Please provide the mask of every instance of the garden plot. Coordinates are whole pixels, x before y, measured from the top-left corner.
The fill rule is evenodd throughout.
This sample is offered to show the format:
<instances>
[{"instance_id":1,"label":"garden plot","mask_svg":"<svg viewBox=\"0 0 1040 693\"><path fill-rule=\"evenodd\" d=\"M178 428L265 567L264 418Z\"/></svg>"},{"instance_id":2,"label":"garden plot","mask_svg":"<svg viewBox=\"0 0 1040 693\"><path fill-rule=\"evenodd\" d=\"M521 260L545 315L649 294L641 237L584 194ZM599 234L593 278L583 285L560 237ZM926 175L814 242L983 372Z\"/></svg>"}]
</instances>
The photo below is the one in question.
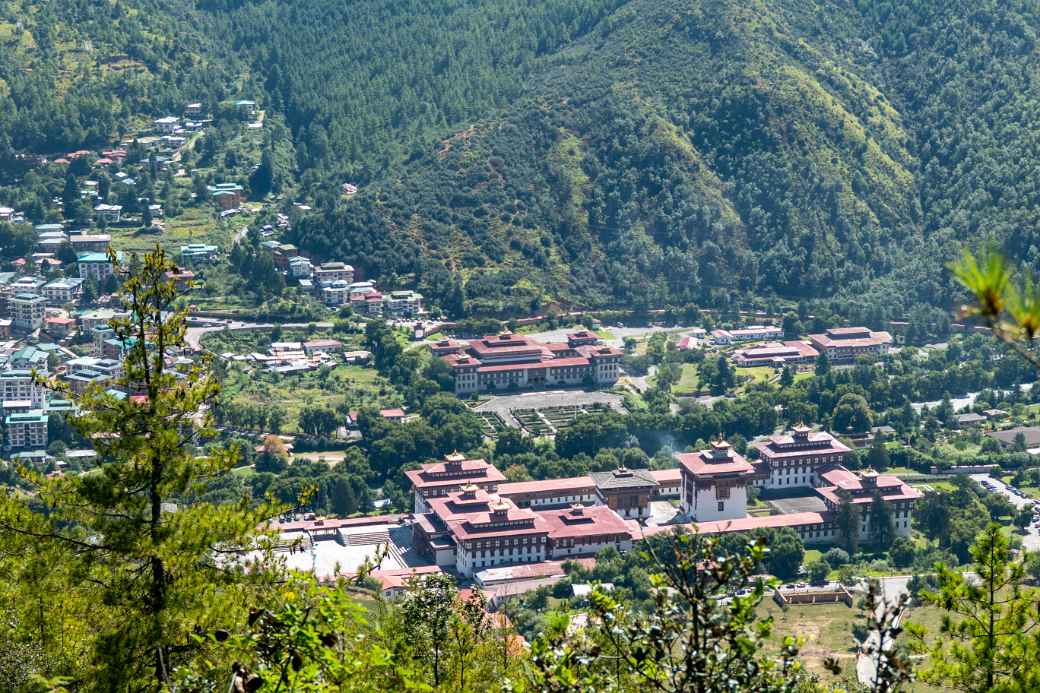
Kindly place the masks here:
<instances>
[{"instance_id":1,"label":"garden plot","mask_svg":"<svg viewBox=\"0 0 1040 693\"><path fill-rule=\"evenodd\" d=\"M605 411L611 408L608 404L600 403L592 403L587 405L571 405L551 407L536 409L514 409L509 411L513 417L527 433L533 436L551 436L562 430L571 426L576 418L585 414L600 411Z\"/></svg>"}]
</instances>

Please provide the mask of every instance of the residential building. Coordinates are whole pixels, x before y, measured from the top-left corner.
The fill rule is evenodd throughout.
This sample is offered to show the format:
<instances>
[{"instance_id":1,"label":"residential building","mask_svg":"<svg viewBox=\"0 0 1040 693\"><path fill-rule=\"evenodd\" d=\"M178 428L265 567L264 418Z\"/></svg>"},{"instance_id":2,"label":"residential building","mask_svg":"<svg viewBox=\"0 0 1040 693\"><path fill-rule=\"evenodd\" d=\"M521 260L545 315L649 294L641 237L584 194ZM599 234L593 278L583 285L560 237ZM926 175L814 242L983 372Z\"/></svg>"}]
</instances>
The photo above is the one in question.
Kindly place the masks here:
<instances>
[{"instance_id":1,"label":"residential building","mask_svg":"<svg viewBox=\"0 0 1040 693\"><path fill-rule=\"evenodd\" d=\"M348 282L342 280L338 280L321 286L321 297L324 304L332 307L349 304L351 296Z\"/></svg>"},{"instance_id":2,"label":"residential building","mask_svg":"<svg viewBox=\"0 0 1040 693\"><path fill-rule=\"evenodd\" d=\"M42 296L32 293L18 293L8 298L8 304L12 320L12 326L14 330L24 332L31 332L41 327L45 316L46 306L46 299Z\"/></svg>"},{"instance_id":3,"label":"residential building","mask_svg":"<svg viewBox=\"0 0 1040 693\"><path fill-rule=\"evenodd\" d=\"M81 295L84 279L76 277L69 277L52 281L44 285L41 289L42 295L47 299L47 303L51 305L58 306L78 302Z\"/></svg>"},{"instance_id":4,"label":"residential building","mask_svg":"<svg viewBox=\"0 0 1040 693\"><path fill-rule=\"evenodd\" d=\"M456 394L462 395L488 391L573 385L610 386L619 378L622 352L615 348L591 344L543 343L522 335L504 333L466 342L466 346L457 350L447 350L443 358L452 369Z\"/></svg>"},{"instance_id":5,"label":"residential building","mask_svg":"<svg viewBox=\"0 0 1040 693\"><path fill-rule=\"evenodd\" d=\"M94 209L98 221L112 224L121 222L122 206L115 204L99 203Z\"/></svg>"},{"instance_id":6,"label":"residential building","mask_svg":"<svg viewBox=\"0 0 1040 693\"><path fill-rule=\"evenodd\" d=\"M649 469L632 469L621 467L613 470L602 472L593 472L589 474L595 484L600 501L623 518L641 520L649 517L651 513L650 502L660 485Z\"/></svg>"},{"instance_id":7,"label":"residential building","mask_svg":"<svg viewBox=\"0 0 1040 693\"><path fill-rule=\"evenodd\" d=\"M44 320L43 329L47 334L59 339L66 337L74 330L76 321L72 318L57 316L46 316Z\"/></svg>"},{"instance_id":8,"label":"residential building","mask_svg":"<svg viewBox=\"0 0 1040 693\"><path fill-rule=\"evenodd\" d=\"M45 448L48 442L48 414L41 409L35 409L24 412L9 414L5 419L7 437L6 447L10 449Z\"/></svg>"},{"instance_id":9,"label":"residential building","mask_svg":"<svg viewBox=\"0 0 1040 693\"><path fill-rule=\"evenodd\" d=\"M35 370L45 374L48 370L48 359L50 354L57 350L56 345L46 345L53 348L44 349L44 344L27 345L11 353L8 360L8 365L11 369L28 371Z\"/></svg>"},{"instance_id":10,"label":"residential building","mask_svg":"<svg viewBox=\"0 0 1040 693\"><path fill-rule=\"evenodd\" d=\"M886 354L893 340L888 332L880 331L876 332L864 327L829 328L824 334L808 335L812 345L817 351L825 354L832 363L850 362L861 356L868 355L881 355Z\"/></svg>"},{"instance_id":11,"label":"residential building","mask_svg":"<svg viewBox=\"0 0 1040 693\"><path fill-rule=\"evenodd\" d=\"M107 253L99 252L92 252L79 255L77 261L79 276L83 279L92 279L99 283L103 282L113 275L114 271L112 262Z\"/></svg>"},{"instance_id":12,"label":"residential building","mask_svg":"<svg viewBox=\"0 0 1040 693\"><path fill-rule=\"evenodd\" d=\"M698 452L674 454L681 468L681 510L695 522L736 519L746 517L747 495L747 486L751 484L755 473L754 467L742 456L734 451L726 441L719 440L712 443L711 449Z\"/></svg>"},{"instance_id":13,"label":"residential building","mask_svg":"<svg viewBox=\"0 0 1040 693\"><path fill-rule=\"evenodd\" d=\"M111 242L111 236L108 234L80 234L70 236L68 241L72 248L78 255L82 253L107 253Z\"/></svg>"},{"instance_id":14,"label":"residential building","mask_svg":"<svg viewBox=\"0 0 1040 693\"><path fill-rule=\"evenodd\" d=\"M326 262L321 264L313 270L313 280L320 286L324 287L340 281L350 284L354 281L354 268L342 262Z\"/></svg>"},{"instance_id":15,"label":"residential building","mask_svg":"<svg viewBox=\"0 0 1040 693\"><path fill-rule=\"evenodd\" d=\"M175 288L179 291L185 291L191 288L192 283L196 277L195 272L182 267L178 267L166 273L166 278L174 283Z\"/></svg>"},{"instance_id":16,"label":"residential building","mask_svg":"<svg viewBox=\"0 0 1040 693\"><path fill-rule=\"evenodd\" d=\"M820 473L835 466L844 466L851 453L850 449L833 435L825 431L815 431L799 423L790 433L768 437L768 440L751 443L758 453L760 470L756 483L768 490L818 486L821 481Z\"/></svg>"},{"instance_id":17,"label":"residential building","mask_svg":"<svg viewBox=\"0 0 1040 693\"><path fill-rule=\"evenodd\" d=\"M165 134L171 134L177 131L180 126L180 119L175 116L168 116L164 117L158 118L153 121L156 131Z\"/></svg>"},{"instance_id":18,"label":"residential building","mask_svg":"<svg viewBox=\"0 0 1040 693\"><path fill-rule=\"evenodd\" d=\"M244 197L244 191L241 185L231 183L221 183L216 185L207 187L211 200L222 210L226 211L240 207Z\"/></svg>"},{"instance_id":19,"label":"residential building","mask_svg":"<svg viewBox=\"0 0 1040 693\"><path fill-rule=\"evenodd\" d=\"M219 247L215 245L197 243L185 245L180 247L180 254L181 262L186 266L193 266L210 262L215 259L219 251Z\"/></svg>"},{"instance_id":20,"label":"residential building","mask_svg":"<svg viewBox=\"0 0 1040 693\"><path fill-rule=\"evenodd\" d=\"M31 369L10 369L0 372L0 401L29 401L34 409L40 407L44 404L44 389L34 380Z\"/></svg>"},{"instance_id":21,"label":"residential building","mask_svg":"<svg viewBox=\"0 0 1040 693\"><path fill-rule=\"evenodd\" d=\"M397 318L413 318L418 316L422 309L422 295L414 291L404 290L402 291L394 291L385 297L383 311L386 316Z\"/></svg>"},{"instance_id":22,"label":"residential building","mask_svg":"<svg viewBox=\"0 0 1040 693\"><path fill-rule=\"evenodd\" d=\"M314 271L313 265L308 258L298 255L289 259L288 264L288 275L293 278L298 279L311 277Z\"/></svg>"}]
</instances>

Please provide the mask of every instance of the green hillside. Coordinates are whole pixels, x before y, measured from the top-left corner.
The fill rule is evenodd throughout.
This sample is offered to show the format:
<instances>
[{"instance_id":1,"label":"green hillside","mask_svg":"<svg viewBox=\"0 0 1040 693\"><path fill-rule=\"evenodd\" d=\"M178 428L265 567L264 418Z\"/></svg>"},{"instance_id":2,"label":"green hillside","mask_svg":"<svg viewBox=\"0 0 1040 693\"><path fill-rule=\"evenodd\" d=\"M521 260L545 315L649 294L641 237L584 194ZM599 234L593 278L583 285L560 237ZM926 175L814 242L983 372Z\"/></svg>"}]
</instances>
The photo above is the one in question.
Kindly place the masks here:
<instances>
[{"instance_id":1,"label":"green hillside","mask_svg":"<svg viewBox=\"0 0 1040 693\"><path fill-rule=\"evenodd\" d=\"M870 323L950 307L956 297L942 264L961 242L994 237L1012 254L1037 263L1038 136L1033 126L1036 98L1038 8L1027 2L910 0L544 0L532 4L487 0L337 2L332 0L122 0L31 3L0 1L0 95L0 137L0 150L57 151L102 143L133 121L196 98L210 102L245 93L286 123L296 157L282 173L318 211L297 225L293 240L322 258L340 257L385 284L414 284L440 304L505 315L561 306L725 305L752 297L808 302ZM338 192L342 182L360 183L361 193L347 201Z\"/></svg>"},{"instance_id":2,"label":"green hillside","mask_svg":"<svg viewBox=\"0 0 1040 693\"><path fill-rule=\"evenodd\" d=\"M179 113L188 99L212 103L233 87L237 76L234 58L214 39L219 27L202 25L192 0L0 0L0 153L8 150L49 153L109 144L112 138L128 131L136 118L173 110Z\"/></svg>"},{"instance_id":3,"label":"green hillside","mask_svg":"<svg viewBox=\"0 0 1040 693\"><path fill-rule=\"evenodd\" d=\"M844 309L873 319L904 314L918 303L946 305L952 298L941 262L958 242L994 234L1016 252L1031 252L1036 168L1029 105L1035 101L1037 11L1015 3L732 1L695 2L630 0L573 42L539 59L524 83L524 97L482 119L468 122L348 202L302 226L298 239L305 247L343 256L376 275L419 273L419 283L437 296L461 278L474 309L516 311L557 299L568 305L646 305L719 301L720 291L807 299L838 297Z\"/></svg>"}]
</instances>

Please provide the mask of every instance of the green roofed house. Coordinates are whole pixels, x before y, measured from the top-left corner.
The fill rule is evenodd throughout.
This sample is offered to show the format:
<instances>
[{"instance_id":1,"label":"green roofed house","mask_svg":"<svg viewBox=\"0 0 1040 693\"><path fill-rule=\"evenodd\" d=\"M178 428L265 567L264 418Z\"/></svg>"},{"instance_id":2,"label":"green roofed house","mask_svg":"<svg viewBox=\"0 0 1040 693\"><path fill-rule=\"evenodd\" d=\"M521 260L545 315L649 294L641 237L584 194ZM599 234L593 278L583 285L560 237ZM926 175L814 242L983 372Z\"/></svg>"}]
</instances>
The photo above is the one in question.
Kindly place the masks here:
<instances>
[{"instance_id":1,"label":"green roofed house","mask_svg":"<svg viewBox=\"0 0 1040 693\"><path fill-rule=\"evenodd\" d=\"M206 263L214 260L219 251L219 247L215 245L203 244L191 244L180 247L180 252L181 262L185 265L196 265L202 263Z\"/></svg>"},{"instance_id":2,"label":"green roofed house","mask_svg":"<svg viewBox=\"0 0 1040 693\"><path fill-rule=\"evenodd\" d=\"M212 186L207 186L210 198L220 209L224 210L237 209L241 204L244 198L244 191L241 185L233 183L220 183Z\"/></svg>"},{"instance_id":3,"label":"green roofed house","mask_svg":"<svg viewBox=\"0 0 1040 693\"><path fill-rule=\"evenodd\" d=\"M35 409L24 412L15 413L5 417L5 422L7 433L5 448L10 449L41 448L46 447L48 442L48 415L43 409Z\"/></svg>"},{"instance_id":4,"label":"green roofed house","mask_svg":"<svg viewBox=\"0 0 1040 693\"><path fill-rule=\"evenodd\" d=\"M90 252L79 255L77 261L79 276L83 279L93 279L98 282L102 282L112 275L114 271L112 263L107 253L101 252ZM121 252L116 258L122 259Z\"/></svg>"}]
</instances>

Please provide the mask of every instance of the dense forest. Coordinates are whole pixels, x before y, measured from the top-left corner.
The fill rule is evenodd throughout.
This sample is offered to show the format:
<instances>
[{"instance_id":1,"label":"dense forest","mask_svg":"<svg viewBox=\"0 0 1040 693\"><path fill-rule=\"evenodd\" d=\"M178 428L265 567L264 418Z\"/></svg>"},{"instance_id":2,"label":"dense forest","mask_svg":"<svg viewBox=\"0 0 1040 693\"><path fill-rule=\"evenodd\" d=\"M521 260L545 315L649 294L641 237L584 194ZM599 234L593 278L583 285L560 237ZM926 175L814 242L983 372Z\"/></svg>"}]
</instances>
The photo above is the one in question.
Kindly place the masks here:
<instances>
[{"instance_id":1,"label":"dense forest","mask_svg":"<svg viewBox=\"0 0 1040 693\"><path fill-rule=\"evenodd\" d=\"M467 313L518 314L553 307L648 307L747 303L751 298L807 302L871 325L954 304L958 296L943 264L964 240L995 239L1012 255L1036 264L1037 141L1027 118L1037 98L1035 40L1040 14L1029 2L753 0L547 0L519 5L498 0L453 0L441 3L211 0L195 3L122 0L109 3L8 2L0 6L0 92L17 98L0 99L0 159L17 151L55 151L103 143L135 116L159 114L190 100L250 98L284 119L296 158L286 173L316 210L295 227L292 241L320 257L344 259L387 284L415 284L436 304L464 305ZM359 195L340 197L344 182L359 184Z\"/></svg>"}]
</instances>

